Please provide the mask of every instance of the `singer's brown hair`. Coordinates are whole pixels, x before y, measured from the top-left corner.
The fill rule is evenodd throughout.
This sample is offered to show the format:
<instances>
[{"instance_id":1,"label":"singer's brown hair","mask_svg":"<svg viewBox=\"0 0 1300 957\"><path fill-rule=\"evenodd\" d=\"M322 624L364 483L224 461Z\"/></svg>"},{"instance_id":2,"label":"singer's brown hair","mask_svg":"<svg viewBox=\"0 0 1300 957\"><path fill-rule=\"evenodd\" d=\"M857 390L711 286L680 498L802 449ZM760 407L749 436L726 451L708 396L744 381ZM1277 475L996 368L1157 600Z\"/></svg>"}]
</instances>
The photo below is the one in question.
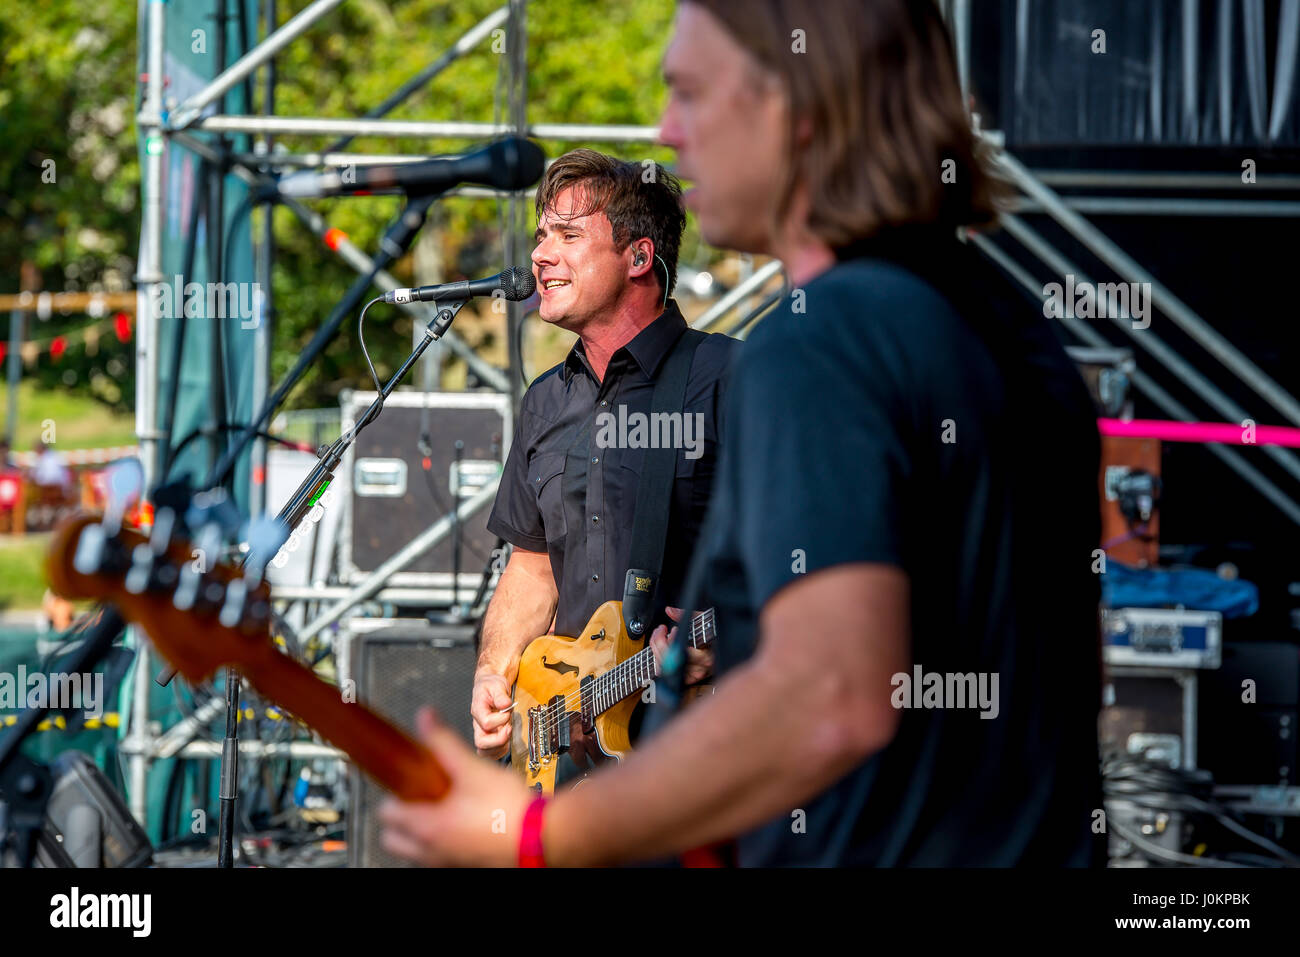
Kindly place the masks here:
<instances>
[{"instance_id":1,"label":"singer's brown hair","mask_svg":"<svg viewBox=\"0 0 1300 957\"><path fill-rule=\"evenodd\" d=\"M580 186L574 195L573 219L602 211L611 223L615 247L623 249L635 240L648 237L654 244L655 255L662 260L665 277L656 261L652 270L662 288L666 277L666 293L671 294L675 285L680 242L685 228L685 212L682 205L682 192L679 180L660 165L649 160L639 163L624 161L584 147L566 153L549 166L536 192L536 213L539 219L565 188Z\"/></svg>"},{"instance_id":2,"label":"singer's brown hair","mask_svg":"<svg viewBox=\"0 0 1300 957\"><path fill-rule=\"evenodd\" d=\"M809 224L812 232L834 249L871 236L884 227L933 222L955 227L992 225L1011 187L991 173L985 149L977 143L964 106L949 34L933 0L749 0L682 0L710 13L768 74L781 82L790 102L789 144L797 143L800 123L812 134L806 146L790 148L774 214L780 219L787 213L797 183L805 183L810 199Z\"/></svg>"}]
</instances>

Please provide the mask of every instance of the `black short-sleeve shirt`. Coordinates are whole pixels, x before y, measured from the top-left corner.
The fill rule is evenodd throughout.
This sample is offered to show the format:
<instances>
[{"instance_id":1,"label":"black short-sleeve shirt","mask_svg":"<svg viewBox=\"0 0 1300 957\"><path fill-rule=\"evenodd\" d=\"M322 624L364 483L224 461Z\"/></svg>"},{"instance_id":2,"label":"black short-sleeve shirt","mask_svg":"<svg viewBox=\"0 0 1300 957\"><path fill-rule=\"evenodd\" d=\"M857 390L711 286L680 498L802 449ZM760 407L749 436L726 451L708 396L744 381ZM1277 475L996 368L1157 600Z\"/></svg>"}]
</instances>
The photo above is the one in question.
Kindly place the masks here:
<instances>
[{"instance_id":1,"label":"black short-sleeve shirt","mask_svg":"<svg viewBox=\"0 0 1300 957\"><path fill-rule=\"evenodd\" d=\"M559 594L555 626L556 634L577 636L600 603L621 599L630 554L636 490L648 442L655 441L644 427L657 373L687 325L674 300L669 300L663 313L611 357L603 381L596 378L579 340L563 362L535 379L522 400L517 427L487 528L519 548L548 552ZM668 438L679 444L668 534L655 621L663 621L662 606L679 603L682 583L707 510L722 430L722 405L726 375L737 340L717 334L707 336L696 349L688 378L682 420Z\"/></svg>"},{"instance_id":2,"label":"black short-sleeve shirt","mask_svg":"<svg viewBox=\"0 0 1300 957\"><path fill-rule=\"evenodd\" d=\"M819 795L738 839L739 862L748 865L1096 865L1105 843L1091 832L1100 802L1096 726L1099 705L1098 584L1091 570L1099 537L1098 444L1094 407L1046 318L954 237L924 232L890 236L843 254L840 263L791 294L750 336L731 375L724 446L714 500L687 588L688 607L717 609L717 669L724 673L753 654L760 610L778 591L807 574L848 562L887 563L906 571L911 585L911 662L925 674L983 676L996 708L908 707L894 741Z\"/></svg>"}]
</instances>

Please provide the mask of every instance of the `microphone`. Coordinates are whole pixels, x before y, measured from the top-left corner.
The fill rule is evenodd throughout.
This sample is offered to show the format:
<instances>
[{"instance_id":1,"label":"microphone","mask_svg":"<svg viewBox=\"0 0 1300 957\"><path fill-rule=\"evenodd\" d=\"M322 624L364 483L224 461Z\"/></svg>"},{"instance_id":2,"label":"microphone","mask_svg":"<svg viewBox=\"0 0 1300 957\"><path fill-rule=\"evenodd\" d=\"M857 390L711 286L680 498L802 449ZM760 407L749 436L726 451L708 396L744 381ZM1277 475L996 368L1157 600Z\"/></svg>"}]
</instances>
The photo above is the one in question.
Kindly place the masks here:
<instances>
[{"instance_id":1,"label":"microphone","mask_svg":"<svg viewBox=\"0 0 1300 957\"><path fill-rule=\"evenodd\" d=\"M454 157L441 157L408 164L365 166L325 172L303 172L290 175L258 189L258 200L294 198L299 199L349 195L404 193L410 196L424 196L443 192L465 182L505 190L523 189L537 183L544 169L545 156L541 148L529 140L517 137L507 137L472 153Z\"/></svg>"},{"instance_id":2,"label":"microphone","mask_svg":"<svg viewBox=\"0 0 1300 957\"><path fill-rule=\"evenodd\" d=\"M414 301L458 301L481 296L493 296L500 292L506 301L522 301L528 299L536 290L536 281L532 271L520 266L512 266L495 276L476 280L464 280L447 284L395 289L384 294L383 301L387 303L406 303Z\"/></svg>"}]
</instances>

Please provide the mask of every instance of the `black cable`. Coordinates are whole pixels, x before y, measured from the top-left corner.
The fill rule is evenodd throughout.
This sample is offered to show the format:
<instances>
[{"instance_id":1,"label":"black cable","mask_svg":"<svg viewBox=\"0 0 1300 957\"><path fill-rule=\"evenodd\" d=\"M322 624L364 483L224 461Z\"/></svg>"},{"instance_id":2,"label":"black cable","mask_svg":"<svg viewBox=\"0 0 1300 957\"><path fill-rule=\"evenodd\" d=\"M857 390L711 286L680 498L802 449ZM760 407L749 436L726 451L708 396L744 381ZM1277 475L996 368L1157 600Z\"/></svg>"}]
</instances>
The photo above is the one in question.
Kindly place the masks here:
<instances>
[{"instance_id":1,"label":"black cable","mask_svg":"<svg viewBox=\"0 0 1300 957\"><path fill-rule=\"evenodd\" d=\"M410 199L390 225L379 245L369 270L358 276L307 345L300 351L293 367L284 376L253 417L253 422L259 427L269 420L272 413L285 399L292 388L333 338L348 315L370 288L375 276L406 250L423 224L429 208L438 198L437 193ZM204 481L204 487L212 487L222 483L254 436L246 430L239 437Z\"/></svg>"},{"instance_id":2,"label":"black cable","mask_svg":"<svg viewBox=\"0 0 1300 957\"><path fill-rule=\"evenodd\" d=\"M383 388L365 344L363 332L363 326L366 314L369 308L377 302L381 301L383 297L377 297L366 304L363 308L358 319L357 332L360 347L375 385L378 396L378 406L375 410L375 416L382 412L384 403Z\"/></svg>"},{"instance_id":3,"label":"black cable","mask_svg":"<svg viewBox=\"0 0 1300 957\"><path fill-rule=\"evenodd\" d=\"M198 438L207 436L211 430L211 426L201 426L190 431L176 447L171 456L170 469L180 457L180 453L192 442ZM260 429L255 432L256 436L293 449L298 449L299 443ZM220 431L232 431L246 429L248 425L241 423L225 423L218 427ZM165 470L160 484L165 483L170 477L170 472Z\"/></svg>"},{"instance_id":4,"label":"black cable","mask_svg":"<svg viewBox=\"0 0 1300 957\"><path fill-rule=\"evenodd\" d=\"M425 477L431 496L434 501L435 508L440 510L444 514L450 514L451 509L445 504L437 487L437 483L430 470L426 469L422 466L420 470ZM490 558L482 553L473 542L465 541L464 546L474 557L489 562Z\"/></svg>"},{"instance_id":5,"label":"black cable","mask_svg":"<svg viewBox=\"0 0 1300 957\"><path fill-rule=\"evenodd\" d=\"M223 262L228 264L231 260L232 252L231 245L233 240L238 233L238 228L240 221L248 216L255 202L256 191L249 187L240 203L230 217L229 229L226 234L223 246Z\"/></svg>"},{"instance_id":6,"label":"black cable","mask_svg":"<svg viewBox=\"0 0 1300 957\"><path fill-rule=\"evenodd\" d=\"M164 478L155 484L162 486L173 464L174 453L172 447L174 435L176 406L178 401L184 345L189 321L188 313L182 305L178 310L176 332L170 366L170 378L164 414L162 445L163 461L160 473ZM192 276L196 250L199 213L207 207L208 178L205 160L200 162L196 185L189 212L189 224L183 256L181 281L183 290L185 281Z\"/></svg>"},{"instance_id":7,"label":"black cable","mask_svg":"<svg viewBox=\"0 0 1300 957\"><path fill-rule=\"evenodd\" d=\"M1274 855L1268 861L1274 866L1300 866L1300 858L1275 843L1249 829L1232 810L1212 796L1213 781L1209 775L1157 765L1142 758L1113 752L1102 757L1103 794L1109 798L1125 800L1139 807L1150 810L1175 811L1212 818L1228 831ZM1123 827L1116 827L1118 833L1145 853L1156 854L1149 842L1132 840ZM1165 851L1166 859L1186 864L1185 855Z\"/></svg>"}]
</instances>

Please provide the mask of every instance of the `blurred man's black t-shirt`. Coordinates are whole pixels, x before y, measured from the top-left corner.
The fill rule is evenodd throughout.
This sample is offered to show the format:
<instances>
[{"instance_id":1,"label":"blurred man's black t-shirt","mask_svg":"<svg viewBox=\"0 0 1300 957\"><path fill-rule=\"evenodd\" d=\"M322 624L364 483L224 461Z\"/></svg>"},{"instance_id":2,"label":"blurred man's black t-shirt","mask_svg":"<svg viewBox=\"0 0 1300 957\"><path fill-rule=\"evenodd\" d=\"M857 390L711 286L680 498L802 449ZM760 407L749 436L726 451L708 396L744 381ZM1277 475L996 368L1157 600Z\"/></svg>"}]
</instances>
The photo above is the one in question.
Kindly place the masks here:
<instances>
[{"instance_id":1,"label":"blurred man's black t-shirt","mask_svg":"<svg viewBox=\"0 0 1300 957\"><path fill-rule=\"evenodd\" d=\"M1096 729L1100 692L1095 553L1099 540L1098 445L1094 406L1049 321L970 247L933 230L893 233L841 253L838 264L791 294L755 329L733 368L726 412L729 424L712 505L692 570L687 608L717 608L717 670L721 675L753 653L757 613L778 590L822 569L854 561L901 567L910 578L913 674L933 691L933 673L955 690L960 675L983 683L984 703L911 693L907 701L948 706L907 708L895 739L823 793L738 839L741 865L1087 866L1103 860L1105 834L1095 834L1101 806Z\"/></svg>"}]
</instances>

